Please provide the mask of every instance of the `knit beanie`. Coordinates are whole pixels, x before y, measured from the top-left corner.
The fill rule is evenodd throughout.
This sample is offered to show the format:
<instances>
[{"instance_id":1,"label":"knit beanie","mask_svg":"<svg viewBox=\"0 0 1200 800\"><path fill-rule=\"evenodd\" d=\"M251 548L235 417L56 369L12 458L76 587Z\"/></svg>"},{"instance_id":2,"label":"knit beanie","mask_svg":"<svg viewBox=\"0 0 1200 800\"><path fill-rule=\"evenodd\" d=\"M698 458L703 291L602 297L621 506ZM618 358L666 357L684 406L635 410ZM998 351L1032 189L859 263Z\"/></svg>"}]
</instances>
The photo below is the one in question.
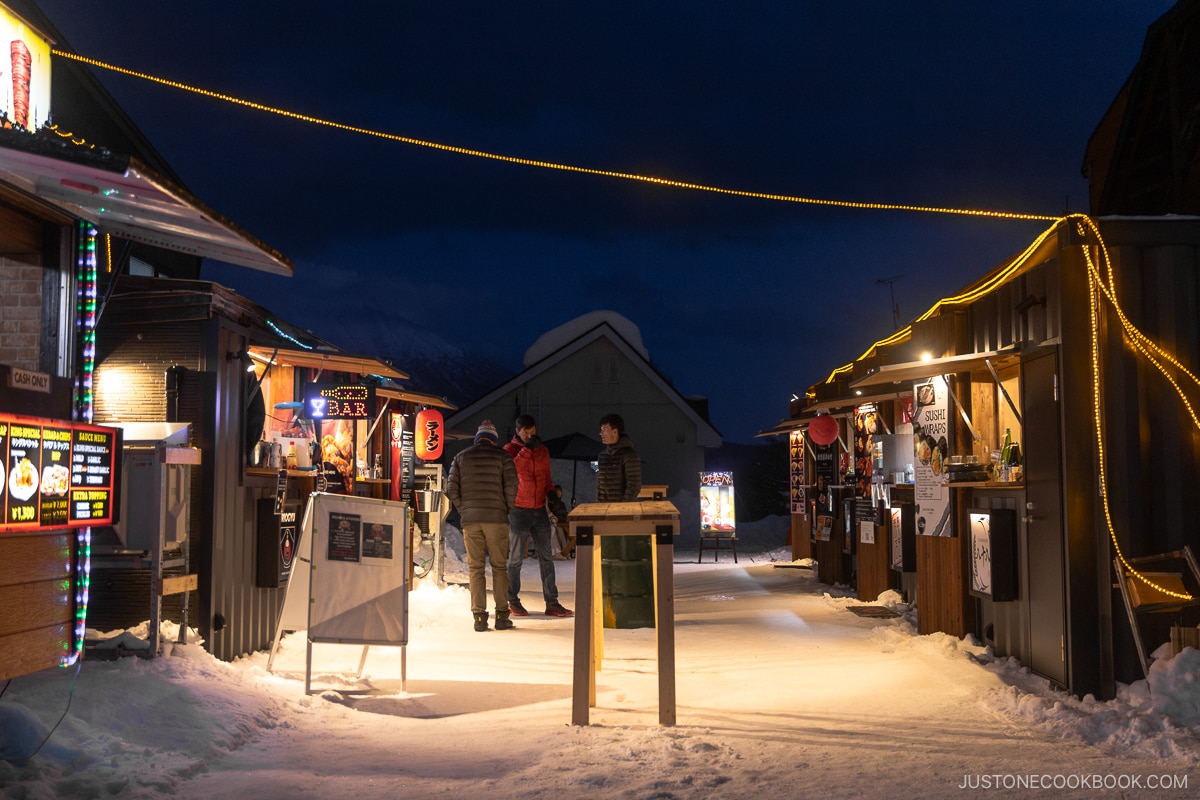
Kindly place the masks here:
<instances>
[{"instance_id":1,"label":"knit beanie","mask_svg":"<svg viewBox=\"0 0 1200 800\"><path fill-rule=\"evenodd\" d=\"M481 439L485 438L489 439L494 444L498 443L498 438L497 431L493 423L489 420L485 419L480 424L474 439L474 443L479 443Z\"/></svg>"}]
</instances>

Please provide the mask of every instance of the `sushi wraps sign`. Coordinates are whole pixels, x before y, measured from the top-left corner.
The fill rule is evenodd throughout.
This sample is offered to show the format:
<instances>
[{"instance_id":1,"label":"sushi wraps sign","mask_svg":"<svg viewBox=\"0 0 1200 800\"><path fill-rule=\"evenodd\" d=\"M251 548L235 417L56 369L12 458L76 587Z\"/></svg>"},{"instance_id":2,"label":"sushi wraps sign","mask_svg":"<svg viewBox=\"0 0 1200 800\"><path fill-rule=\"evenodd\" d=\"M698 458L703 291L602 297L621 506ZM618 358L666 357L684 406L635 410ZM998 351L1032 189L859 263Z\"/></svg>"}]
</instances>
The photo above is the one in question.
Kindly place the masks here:
<instances>
[{"instance_id":1,"label":"sushi wraps sign","mask_svg":"<svg viewBox=\"0 0 1200 800\"><path fill-rule=\"evenodd\" d=\"M950 523L951 509L950 492L945 480L945 466L949 452L950 419L947 386L943 377L937 375L925 381L914 384L913 423L916 529L917 535L953 536L953 529Z\"/></svg>"}]
</instances>

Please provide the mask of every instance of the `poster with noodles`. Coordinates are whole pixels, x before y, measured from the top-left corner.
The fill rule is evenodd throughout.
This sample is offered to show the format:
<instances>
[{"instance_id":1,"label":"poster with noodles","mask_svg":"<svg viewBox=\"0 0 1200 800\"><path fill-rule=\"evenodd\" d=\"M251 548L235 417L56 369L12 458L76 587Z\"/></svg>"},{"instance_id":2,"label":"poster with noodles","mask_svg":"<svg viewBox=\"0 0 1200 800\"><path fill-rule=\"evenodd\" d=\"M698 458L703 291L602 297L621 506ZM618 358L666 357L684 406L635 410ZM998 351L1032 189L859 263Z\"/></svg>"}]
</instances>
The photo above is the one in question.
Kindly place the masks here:
<instances>
[{"instance_id":1,"label":"poster with noodles","mask_svg":"<svg viewBox=\"0 0 1200 800\"><path fill-rule=\"evenodd\" d=\"M14 124L29 130L36 130L46 122L50 112L51 88L50 84L51 54L50 43L44 36L6 8L0 5L0 43L3 47L4 56L0 58L0 95L3 99L3 110Z\"/></svg>"}]
</instances>

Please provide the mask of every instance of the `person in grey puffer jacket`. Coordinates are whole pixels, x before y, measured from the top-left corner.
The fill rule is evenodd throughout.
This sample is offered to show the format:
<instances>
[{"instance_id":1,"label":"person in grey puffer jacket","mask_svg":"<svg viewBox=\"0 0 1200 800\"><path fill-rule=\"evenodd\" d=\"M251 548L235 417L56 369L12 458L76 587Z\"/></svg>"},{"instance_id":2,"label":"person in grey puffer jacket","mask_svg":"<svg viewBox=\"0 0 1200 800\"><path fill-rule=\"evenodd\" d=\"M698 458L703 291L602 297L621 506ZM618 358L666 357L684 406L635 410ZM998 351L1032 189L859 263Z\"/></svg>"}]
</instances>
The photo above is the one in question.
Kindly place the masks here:
<instances>
[{"instance_id":1,"label":"person in grey puffer jacket","mask_svg":"<svg viewBox=\"0 0 1200 800\"><path fill-rule=\"evenodd\" d=\"M636 502L642 485L641 461L630 438L625 434L623 418L616 414L608 414L600 419L600 440L607 446L606 451L601 453L598 460L597 502Z\"/></svg>"},{"instance_id":2,"label":"person in grey puffer jacket","mask_svg":"<svg viewBox=\"0 0 1200 800\"><path fill-rule=\"evenodd\" d=\"M518 478L513 459L498 446L498 435L491 420L484 420L479 427L472 446L456 455L451 464L447 482L447 496L459 513L468 560L469 588L475 631L488 631L485 560L490 560L493 578L493 595L496 611L496 630L505 630L515 628L510 618L508 595L507 563L509 551L509 514L515 503L518 486Z\"/></svg>"}]
</instances>

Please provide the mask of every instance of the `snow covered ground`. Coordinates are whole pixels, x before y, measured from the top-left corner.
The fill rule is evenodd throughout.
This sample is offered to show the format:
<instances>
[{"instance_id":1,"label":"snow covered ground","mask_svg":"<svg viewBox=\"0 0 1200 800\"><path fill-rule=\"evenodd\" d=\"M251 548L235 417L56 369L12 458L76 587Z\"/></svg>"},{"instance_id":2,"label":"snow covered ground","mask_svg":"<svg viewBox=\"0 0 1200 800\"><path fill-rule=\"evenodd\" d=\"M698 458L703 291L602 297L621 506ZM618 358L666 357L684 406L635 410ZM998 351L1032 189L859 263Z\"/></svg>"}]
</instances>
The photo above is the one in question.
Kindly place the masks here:
<instances>
[{"instance_id":1,"label":"snow covered ground","mask_svg":"<svg viewBox=\"0 0 1200 800\"><path fill-rule=\"evenodd\" d=\"M695 564L696 552L677 552L675 566L677 726L658 726L655 630L605 630L605 656L589 727L571 726L572 620L541 616L536 563L527 560L523 577L529 615L512 632L473 632L466 588L424 582L411 593L406 691L402 691L400 648L371 647L362 679L355 679L361 647L315 645L312 696L306 696L304 635L287 635L270 674L264 652L228 664L213 659L196 643L170 646L169 657L85 661L80 669L55 669L11 680L0 700L0 793L6 800L65 798L475 798L949 798L995 791L1006 797L1192 798L1200 794L1200 651L1158 661L1149 680L1135 683L1110 702L1074 699L978 644L944 635L916 636L912 611L890 592L877 602L901 612L897 619L863 619L847 610L860 602L820 583L782 547L787 520L769 520L739 529L741 563ZM575 561L557 562L561 599L572 605Z\"/></svg>"}]
</instances>

